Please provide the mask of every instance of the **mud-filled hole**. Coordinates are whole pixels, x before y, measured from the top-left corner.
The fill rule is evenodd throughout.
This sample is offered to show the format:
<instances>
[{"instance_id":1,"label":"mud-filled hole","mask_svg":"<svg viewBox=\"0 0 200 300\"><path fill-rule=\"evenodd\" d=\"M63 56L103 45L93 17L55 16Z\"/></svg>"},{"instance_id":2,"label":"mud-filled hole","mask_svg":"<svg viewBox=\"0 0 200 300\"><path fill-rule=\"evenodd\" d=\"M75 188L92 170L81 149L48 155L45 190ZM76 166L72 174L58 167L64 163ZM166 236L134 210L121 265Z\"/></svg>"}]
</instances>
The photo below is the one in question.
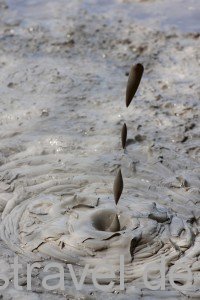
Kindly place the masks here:
<instances>
[{"instance_id":1,"label":"mud-filled hole","mask_svg":"<svg viewBox=\"0 0 200 300\"><path fill-rule=\"evenodd\" d=\"M97 230L101 231L114 232L120 231L120 224L118 216L116 212L112 210L102 210L98 211L93 215L91 220L92 222L93 227Z\"/></svg>"}]
</instances>

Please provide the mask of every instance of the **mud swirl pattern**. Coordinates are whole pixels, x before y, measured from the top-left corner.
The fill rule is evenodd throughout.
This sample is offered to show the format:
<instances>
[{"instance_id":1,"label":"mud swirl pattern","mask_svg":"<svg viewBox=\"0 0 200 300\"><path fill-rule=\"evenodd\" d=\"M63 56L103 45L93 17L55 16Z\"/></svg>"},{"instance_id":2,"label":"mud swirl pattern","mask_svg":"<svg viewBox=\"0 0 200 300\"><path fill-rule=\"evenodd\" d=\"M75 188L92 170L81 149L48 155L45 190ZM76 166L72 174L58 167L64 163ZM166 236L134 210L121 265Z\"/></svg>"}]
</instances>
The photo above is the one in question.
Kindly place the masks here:
<instances>
[{"instance_id":1,"label":"mud swirl pattern","mask_svg":"<svg viewBox=\"0 0 200 300\"><path fill-rule=\"evenodd\" d=\"M70 1L61 0L9 1L9 5L0 0L1 15L0 26L0 103L0 275L0 288L3 283L2 274L9 278L9 287L0 293L6 299L55 300L59 299L139 300L200 298L200 148L199 141L200 131L199 94L199 32L189 31L189 21L180 22L178 30L158 26L157 11L168 27L166 11L172 20L180 19L186 10L174 10L171 6L179 7L184 2L188 14L195 12L198 16L198 8L190 10L195 1L172 1L166 5L167 1L125 1L121 0L103 1L104 5L97 1ZM152 291L145 286L143 276L145 267L151 263L161 263L161 255L165 256L166 290ZM44 267L51 261L59 262L65 270L65 291L46 291L40 283L45 276ZM106 293L94 287L91 274L94 267L103 263L112 265L115 271L114 286ZM192 284L184 289L183 268L176 280L176 289L169 283L169 270L178 262L189 267L192 273ZM86 264L91 265L81 292L75 289L67 264L72 264L78 282ZM19 271L19 284L23 291L14 289L13 284L14 280L11 266L16 255L22 265ZM26 263L35 263L42 265L32 271L32 292L27 292ZM118 190L113 193L113 185L120 169L123 179L123 191ZM125 289L120 291L120 255L124 257L124 273ZM104 278L98 282L107 285L110 281L108 270L102 267L99 271ZM160 271L154 270L152 284L160 285ZM181 31L182 23L188 29ZM129 72L133 63L138 65ZM130 90L126 93L127 81Z\"/></svg>"},{"instance_id":2,"label":"mud swirl pattern","mask_svg":"<svg viewBox=\"0 0 200 300\"><path fill-rule=\"evenodd\" d=\"M1 189L4 193L4 197L1 201L2 214L1 235L2 240L17 254L25 256L27 261L35 261L51 257L58 260L76 265L83 268L87 262L93 267L99 263L102 259L114 265L116 273L115 284L119 285L119 256L124 254L125 264L125 282L130 282L141 279L145 265L151 262L160 262L161 254L165 255L168 267L179 261L183 261L193 269L194 279L192 290L184 292L195 295L199 285L198 269L199 243L199 210L193 206L199 202L199 179L196 170L178 171L174 172L155 159L148 147L143 152L134 150L135 146L130 145L120 159L125 174L124 181L125 187L117 208L114 201L112 190L113 176L102 176L94 170L90 171L91 175L69 173L57 165L51 162L50 155L45 154L24 158L17 158L1 167ZM131 155L140 163L136 164L136 169L127 165ZM88 283L91 283L91 278L87 277ZM62 161L62 155L58 156L59 160ZM104 283L110 281L104 279Z\"/></svg>"}]
</instances>

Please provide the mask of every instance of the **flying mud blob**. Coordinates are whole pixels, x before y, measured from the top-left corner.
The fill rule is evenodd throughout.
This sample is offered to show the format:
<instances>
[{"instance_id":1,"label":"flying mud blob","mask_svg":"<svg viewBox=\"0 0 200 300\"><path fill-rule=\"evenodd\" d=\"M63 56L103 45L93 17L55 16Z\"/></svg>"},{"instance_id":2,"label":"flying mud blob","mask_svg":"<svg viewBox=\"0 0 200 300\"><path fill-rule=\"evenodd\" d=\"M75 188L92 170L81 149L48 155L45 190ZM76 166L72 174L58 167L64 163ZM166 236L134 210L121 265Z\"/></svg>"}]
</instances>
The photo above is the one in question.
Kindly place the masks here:
<instances>
[{"instance_id":1,"label":"flying mud blob","mask_svg":"<svg viewBox=\"0 0 200 300\"><path fill-rule=\"evenodd\" d=\"M116 204L117 205L122 193L123 189L123 180L121 172L121 169L119 169L117 174L115 178L113 189L115 202Z\"/></svg>"},{"instance_id":2,"label":"flying mud blob","mask_svg":"<svg viewBox=\"0 0 200 300\"><path fill-rule=\"evenodd\" d=\"M139 63L131 67L127 84L126 93L126 106L127 108L130 104L138 88L143 74L144 68L142 64Z\"/></svg>"},{"instance_id":3,"label":"flying mud blob","mask_svg":"<svg viewBox=\"0 0 200 300\"><path fill-rule=\"evenodd\" d=\"M125 149L126 145L127 135L127 127L125 122L122 128L121 135L122 148Z\"/></svg>"}]
</instances>

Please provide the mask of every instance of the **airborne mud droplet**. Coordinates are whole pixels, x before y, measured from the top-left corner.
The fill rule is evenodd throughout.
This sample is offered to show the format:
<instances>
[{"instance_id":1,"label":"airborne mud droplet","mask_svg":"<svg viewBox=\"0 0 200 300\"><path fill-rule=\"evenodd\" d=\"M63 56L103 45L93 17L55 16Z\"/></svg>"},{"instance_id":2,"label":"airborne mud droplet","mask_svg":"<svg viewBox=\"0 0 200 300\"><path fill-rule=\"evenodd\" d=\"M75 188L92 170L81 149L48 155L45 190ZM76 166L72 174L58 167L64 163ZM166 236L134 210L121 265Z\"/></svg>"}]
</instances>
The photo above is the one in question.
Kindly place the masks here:
<instances>
[{"instance_id":1,"label":"airborne mud droplet","mask_svg":"<svg viewBox=\"0 0 200 300\"><path fill-rule=\"evenodd\" d=\"M123 180L121 172L121 169L119 169L117 174L115 178L113 189L115 202L116 204L116 206L118 202L122 193L123 189Z\"/></svg>"},{"instance_id":2,"label":"airborne mud droplet","mask_svg":"<svg viewBox=\"0 0 200 300\"><path fill-rule=\"evenodd\" d=\"M142 64L139 63L135 65L131 67L131 68L127 84L126 93L126 107L128 107L132 100L138 88L143 74L144 68Z\"/></svg>"},{"instance_id":3,"label":"airborne mud droplet","mask_svg":"<svg viewBox=\"0 0 200 300\"><path fill-rule=\"evenodd\" d=\"M122 148L125 149L126 145L127 135L127 127L125 122L122 128L121 135Z\"/></svg>"}]
</instances>

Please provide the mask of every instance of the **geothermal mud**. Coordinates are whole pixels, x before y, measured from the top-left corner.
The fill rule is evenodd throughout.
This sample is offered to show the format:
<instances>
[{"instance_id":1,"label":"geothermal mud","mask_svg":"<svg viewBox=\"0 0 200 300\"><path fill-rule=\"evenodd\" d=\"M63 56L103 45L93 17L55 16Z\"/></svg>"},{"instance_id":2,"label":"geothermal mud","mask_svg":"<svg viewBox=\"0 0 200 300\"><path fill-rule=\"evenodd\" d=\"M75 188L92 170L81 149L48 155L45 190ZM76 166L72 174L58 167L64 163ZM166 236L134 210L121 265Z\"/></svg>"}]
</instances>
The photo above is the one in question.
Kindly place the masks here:
<instances>
[{"instance_id":1,"label":"geothermal mud","mask_svg":"<svg viewBox=\"0 0 200 300\"><path fill-rule=\"evenodd\" d=\"M10 279L10 287L0 292L4 299L108 299L181 299L189 297L198 299L200 295L200 233L200 198L199 85L199 33L193 28L160 28L157 22L134 18L134 8L149 9L150 2L112 1L107 6L78 1L37 2L17 6L11 0L7 5L1 1L0 38L0 67L1 93L0 104L0 208L1 214L0 237L0 272ZM106 293L95 288L89 271L82 290L77 292L73 284L66 263L72 264L78 278L87 263L93 268L102 262L113 265L115 271L114 286ZM153 291L145 287L142 275L146 264L160 262L162 254L166 257L166 291ZM43 269L46 264L53 261L61 263L65 270L65 291L47 292L41 285L42 278L46 275ZM130 65L141 62L144 66L144 72L138 91L127 109L125 103L126 87ZM178 289L186 283L180 278L176 278L177 290L170 285L168 278L170 268L178 261L191 268L193 279L189 288ZM114 180L120 166L123 178L123 191L116 207L113 191ZM13 286L12 262L17 254L22 265L19 271L19 283L24 289L17 292ZM26 292L26 263L40 262L41 267L33 269L32 292ZM120 292L120 255L124 255L124 269L125 289ZM127 141L121 144L121 130L125 122L127 126ZM100 271L105 277L101 283L106 285L111 280L103 267ZM159 284L159 272L154 272L154 283ZM152 5L160 5L158 1L150 1Z\"/></svg>"}]
</instances>

